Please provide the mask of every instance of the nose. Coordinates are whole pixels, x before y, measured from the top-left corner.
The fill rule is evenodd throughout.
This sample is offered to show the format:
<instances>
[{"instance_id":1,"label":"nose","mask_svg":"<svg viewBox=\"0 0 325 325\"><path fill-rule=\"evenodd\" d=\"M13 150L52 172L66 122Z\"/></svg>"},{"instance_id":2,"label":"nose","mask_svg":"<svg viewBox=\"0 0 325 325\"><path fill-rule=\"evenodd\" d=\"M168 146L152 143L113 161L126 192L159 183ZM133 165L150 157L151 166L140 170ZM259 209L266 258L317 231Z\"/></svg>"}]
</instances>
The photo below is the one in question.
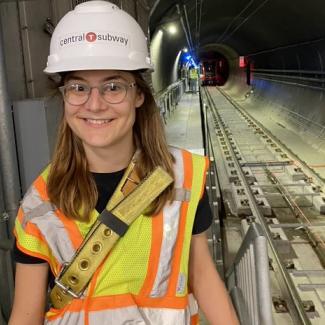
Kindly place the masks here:
<instances>
[{"instance_id":1,"label":"nose","mask_svg":"<svg viewBox=\"0 0 325 325\"><path fill-rule=\"evenodd\" d=\"M94 112L103 110L107 109L107 105L106 103L101 96L101 95L98 88L94 87L92 89L91 87L90 94L88 100L85 104L85 107L86 109Z\"/></svg>"}]
</instances>

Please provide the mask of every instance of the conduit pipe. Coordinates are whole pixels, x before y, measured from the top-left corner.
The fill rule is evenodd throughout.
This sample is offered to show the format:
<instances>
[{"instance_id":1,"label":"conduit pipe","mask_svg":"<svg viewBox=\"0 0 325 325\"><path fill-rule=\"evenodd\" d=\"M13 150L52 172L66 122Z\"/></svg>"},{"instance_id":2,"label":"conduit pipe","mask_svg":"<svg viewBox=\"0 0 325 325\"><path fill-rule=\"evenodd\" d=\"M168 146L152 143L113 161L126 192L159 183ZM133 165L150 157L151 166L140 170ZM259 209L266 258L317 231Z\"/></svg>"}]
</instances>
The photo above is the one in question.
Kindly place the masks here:
<instances>
[{"instance_id":1,"label":"conduit pipe","mask_svg":"<svg viewBox=\"0 0 325 325\"><path fill-rule=\"evenodd\" d=\"M193 50L193 48L188 35L184 22L182 13L181 12L179 5L178 4L176 5L178 16L179 14L181 24L185 35L188 46L188 47L191 53Z\"/></svg>"},{"instance_id":2,"label":"conduit pipe","mask_svg":"<svg viewBox=\"0 0 325 325\"><path fill-rule=\"evenodd\" d=\"M184 16L185 14L185 19L187 27L187 29L189 37L191 47L194 49L194 45L192 40L191 31L188 18L187 11L185 3L183 6Z\"/></svg>"},{"instance_id":3,"label":"conduit pipe","mask_svg":"<svg viewBox=\"0 0 325 325\"><path fill-rule=\"evenodd\" d=\"M2 183L5 212L9 215L8 226L9 224L9 236L11 236L11 231L13 227L15 215L16 215L18 204L21 198L19 178L14 131L11 106L8 93L6 78L4 54L4 45L1 30L0 31L0 172ZM0 219L3 217L3 212L1 211ZM1 27L1 20L0 25Z\"/></svg>"}]
</instances>

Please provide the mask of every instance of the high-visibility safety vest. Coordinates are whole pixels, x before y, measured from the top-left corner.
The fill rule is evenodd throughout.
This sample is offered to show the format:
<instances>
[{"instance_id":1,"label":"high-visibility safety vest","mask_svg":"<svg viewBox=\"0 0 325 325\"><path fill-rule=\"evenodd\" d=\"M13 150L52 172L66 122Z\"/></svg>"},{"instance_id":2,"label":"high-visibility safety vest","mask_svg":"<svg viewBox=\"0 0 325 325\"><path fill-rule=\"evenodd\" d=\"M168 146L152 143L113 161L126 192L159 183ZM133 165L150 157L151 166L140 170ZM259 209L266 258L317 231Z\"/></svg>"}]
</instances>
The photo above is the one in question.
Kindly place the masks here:
<instances>
[{"instance_id":1,"label":"high-visibility safety vest","mask_svg":"<svg viewBox=\"0 0 325 325\"><path fill-rule=\"evenodd\" d=\"M94 275L83 297L76 299L62 309L50 309L45 316L45 324L57 325L106 324L114 325L129 324L179 325L198 324L198 307L193 295L188 292L188 271L190 244L196 209L203 192L208 162L208 158L175 148L169 148L175 159L174 167L176 196L175 200L168 204L155 216L139 216L129 228L125 235L121 237ZM44 171L36 180L25 195L18 213L14 231L19 249L27 254L44 259L48 262L53 273L56 277L64 263L70 261L93 223L99 215L94 209L89 223L69 219L65 216L49 202L46 190L47 171Z\"/></svg>"},{"instance_id":2,"label":"high-visibility safety vest","mask_svg":"<svg viewBox=\"0 0 325 325\"><path fill-rule=\"evenodd\" d=\"M190 79L198 79L198 74L197 69L191 69L190 72Z\"/></svg>"}]
</instances>

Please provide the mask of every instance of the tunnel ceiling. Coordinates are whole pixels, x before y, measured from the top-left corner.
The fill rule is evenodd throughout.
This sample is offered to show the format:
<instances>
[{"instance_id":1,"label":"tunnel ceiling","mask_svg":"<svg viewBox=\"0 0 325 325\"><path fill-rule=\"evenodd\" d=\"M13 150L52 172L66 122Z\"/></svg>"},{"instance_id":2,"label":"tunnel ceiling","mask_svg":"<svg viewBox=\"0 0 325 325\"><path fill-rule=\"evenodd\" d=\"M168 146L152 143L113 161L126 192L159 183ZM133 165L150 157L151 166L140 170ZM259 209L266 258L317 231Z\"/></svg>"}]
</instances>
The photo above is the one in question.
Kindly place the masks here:
<instances>
[{"instance_id":1,"label":"tunnel ceiling","mask_svg":"<svg viewBox=\"0 0 325 325\"><path fill-rule=\"evenodd\" d=\"M325 9L324 0L250 0L189 0L185 1L163 0L151 0L152 7L150 19L150 30L151 36L161 26L169 22L180 22L182 15L185 27L187 14L193 49L197 51L206 44L215 43L224 44L229 46L242 55L246 55L276 48L325 38Z\"/></svg>"}]
</instances>

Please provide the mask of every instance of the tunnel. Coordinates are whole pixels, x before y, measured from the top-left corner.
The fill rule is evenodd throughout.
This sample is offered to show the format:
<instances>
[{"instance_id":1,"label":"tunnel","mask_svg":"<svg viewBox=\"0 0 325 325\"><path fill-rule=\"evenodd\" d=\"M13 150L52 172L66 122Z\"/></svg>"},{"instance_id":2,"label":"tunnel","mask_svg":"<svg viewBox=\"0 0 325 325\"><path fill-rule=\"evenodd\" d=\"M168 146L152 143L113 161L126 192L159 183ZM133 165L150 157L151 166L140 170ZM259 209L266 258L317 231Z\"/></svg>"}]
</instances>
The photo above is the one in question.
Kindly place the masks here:
<instances>
[{"instance_id":1,"label":"tunnel","mask_svg":"<svg viewBox=\"0 0 325 325\"><path fill-rule=\"evenodd\" d=\"M148 50L154 70L141 73L154 95L157 107L171 145L180 146L209 159L205 189L213 216L212 224L207 232L209 247L215 266L226 286L241 324L325 324L325 318L325 108L325 6L322 0L301 1L267 0L112 0L108 1L124 10L138 22L146 36ZM92 0L0 0L0 325L8 324L13 301L15 264L13 257L15 219L21 201L36 177L51 160L59 123L62 117L62 100L56 90L59 80L43 73L53 32L62 17L76 6ZM201 324L209 324L203 312L200 316Z\"/></svg>"},{"instance_id":2,"label":"tunnel","mask_svg":"<svg viewBox=\"0 0 325 325\"><path fill-rule=\"evenodd\" d=\"M255 116L269 113L269 118L280 117L279 123L298 132L300 139L317 148L319 155L323 157L322 139L323 111L323 84L324 46L322 19L314 19L322 13L321 3L314 0L311 4L298 1L294 9L290 2L276 1L235 1L214 3L205 1L186 1L176 4L172 1L156 1L150 20L150 31L152 44L159 42L159 52L161 59L156 61L157 69L153 76L153 83L158 91L175 78L175 73L159 67L173 66L179 52L188 47L198 62L213 52L222 54L229 66L229 76L224 89L235 98L246 101L243 105ZM317 164L308 154L301 153L302 158ZM173 34L168 33L168 26L173 24L177 31ZM152 47L152 55L155 56L156 47ZM318 167L317 172L323 174L322 167Z\"/></svg>"}]
</instances>

